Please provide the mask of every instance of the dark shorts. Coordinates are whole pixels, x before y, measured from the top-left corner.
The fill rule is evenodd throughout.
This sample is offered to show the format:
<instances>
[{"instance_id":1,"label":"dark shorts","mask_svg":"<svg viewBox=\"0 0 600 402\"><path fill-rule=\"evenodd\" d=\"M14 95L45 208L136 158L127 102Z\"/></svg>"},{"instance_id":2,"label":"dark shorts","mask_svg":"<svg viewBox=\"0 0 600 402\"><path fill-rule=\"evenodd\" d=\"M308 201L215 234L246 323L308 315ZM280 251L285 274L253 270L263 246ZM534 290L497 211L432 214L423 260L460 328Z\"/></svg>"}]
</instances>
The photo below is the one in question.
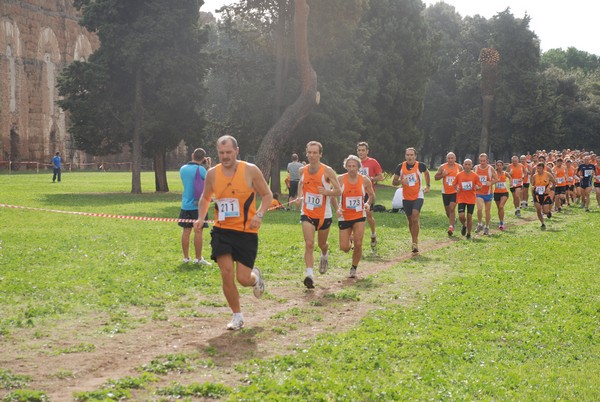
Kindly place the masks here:
<instances>
[{"instance_id":1,"label":"dark shorts","mask_svg":"<svg viewBox=\"0 0 600 402\"><path fill-rule=\"evenodd\" d=\"M351 229L354 225L355 223L364 222L366 221L366 217L363 217L355 220L345 221L338 221L338 227L340 230Z\"/></svg>"},{"instance_id":2,"label":"dark shorts","mask_svg":"<svg viewBox=\"0 0 600 402\"><path fill-rule=\"evenodd\" d=\"M456 203L456 193L452 194L442 194L442 197L444 206L449 206L451 202L452 203Z\"/></svg>"},{"instance_id":3,"label":"dark shorts","mask_svg":"<svg viewBox=\"0 0 600 402\"><path fill-rule=\"evenodd\" d=\"M560 194L566 194L567 188L567 186L559 186L555 187L555 194L559 195Z\"/></svg>"},{"instance_id":4,"label":"dark shorts","mask_svg":"<svg viewBox=\"0 0 600 402\"><path fill-rule=\"evenodd\" d=\"M467 213L472 215L474 210L475 204L473 204L459 203L457 209L459 213L464 213L466 209Z\"/></svg>"},{"instance_id":5,"label":"dark shorts","mask_svg":"<svg viewBox=\"0 0 600 402\"><path fill-rule=\"evenodd\" d=\"M493 198L493 194L478 194L477 193L476 198L480 199L479 198L483 199L484 202L491 202Z\"/></svg>"},{"instance_id":6,"label":"dark shorts","mask_svg":"<svg viewBox=\"0 0 600 402\"><path fill-rule=\"evenodd\" d=\"M298 187L299 181L290 181L289 196L295 198L297 195L298 191Z\"/></svg>"},{"instance_id":7,"label":"dark shorts","mask_svg":"<svg viewBox=\"0 0 600 402\"><path fill-rule=\"evenodd\" d=\"M408 218L412 213L412 210L416 210L420 212L424 202L424 198L418 198L414 200L408 200L404 199L403 202L403 208Z\"/></svg>"},{"instance_id":8,"label":"dark shorts","mask_svg":"<svg viewBox=\"0 0 600 402\"><path fill-rule=\"evenodd\" d=\"M585 189L592 186L591 180L589 181L588 181L584 179L580 183L580 187Z\"/></svg>"},{"instance_id":9,"label":"dark shorts","mask_svg":"<svg viewBox=\"0 0 600 402\"><path fill-rule=\"evenodd\" d=\"M252 269L256 260L258 245L258 235L255 233L248 233L214 227L211 231L211 245L212 249L211 256L212 260L217 261L217 257L228 254L232 256L233 260L238 262Z\"/></svg>"},{"instance_id":10,"label":"dark shorts","mask_svg":"<svg viewBox=\"0 0 600 402\"><path fill-rule=\"evenodd\" d=\"M499 202L500 202L503 197L509 198L508 197L508 193L495 193L493 194L494 198L494 201Z\"/></svg>"},{"instance_id":11,"label":"dark shorts","mask_svg":"<svg viewBox=\"0 0 600 402\"><path fill-rule=\"evenodd\" d=\"M196 209L194 210L180 210L179 219L193 219L194 221L198 220L198 210ZM178 222L178 226L185 228L192 228L193 226L193 222ZM208 228L209 226L207 222L204 222L203 228ZM208 214L205 218L205 220L208 220Z\"/></svg>"},{"instance_id":12,"label":"dark shorts","mask_svg":"<svg viewBox=\"0 0 600 402\"><path fill-rule=\"evenodd\" d=\"M594 187L596 188L600 188L600 183L594 182Z\"/></svg>"},{"instance_id":13,"label":"dark shorts","mask_svg":"<svg viewBox=\"0 0 600 402\"><path fill-rule=\"evenodd\" d=\"M332 223L332 218L325 218L323 222L323 225L319 228L320 219L314 219L309 217L305 215L301 215L301 222L308 222L312 224L315 228L315 230L325 230L329 229Z\"/></svg>"},{"instance_id":14,"label":"dark shorts","mask_svg":"<svg viewBox=\"0 0 600 402\"><path fill-rule=\"evenodd\" d=\"M575 187L574 185L569 185L568 187L568 191L574 191Z\"/></svg>"},{"instance_id":15,"label":"dark shorts","mask_svg":"<svg viewBox=\"0 0 600 402\"><path fill-rule=\"evenodd\" d=\"M523 186L519 186L515 187L511 187L510 189L510 192L513 193L515 192L515 189L521 189L522 187Z\"/></svg>"},{"instance_id":16,"label":"dark shorts","mask_svg":"<svg viewBox=\"0 0 600 402\"><path fill-rule=\"evenodd\" d=\"M530 187L530 183L523 183L523 188L527 189L528 188Z\"/></svg>"},{"instance_id":17,"label":"dark shorts","mask_svg":"<svg viewBox=\"0 0 600 402\"><path fill-rule=\"evenodd\" d=\"M535 194L534 197L534 202L538 204L545 205L550 205L553 203L551 197L547 194Z\"/></svg>"},{"instance_id":18,"label":"dark shorts","mask_svg":"<svg viewBox=\"0 0 600 402\"><path fill-rule=\"evenodd\" d=\"M581 187L581 186L580 182L578 182L574 184L574 187Z\"/></svg>"}]
</instances>

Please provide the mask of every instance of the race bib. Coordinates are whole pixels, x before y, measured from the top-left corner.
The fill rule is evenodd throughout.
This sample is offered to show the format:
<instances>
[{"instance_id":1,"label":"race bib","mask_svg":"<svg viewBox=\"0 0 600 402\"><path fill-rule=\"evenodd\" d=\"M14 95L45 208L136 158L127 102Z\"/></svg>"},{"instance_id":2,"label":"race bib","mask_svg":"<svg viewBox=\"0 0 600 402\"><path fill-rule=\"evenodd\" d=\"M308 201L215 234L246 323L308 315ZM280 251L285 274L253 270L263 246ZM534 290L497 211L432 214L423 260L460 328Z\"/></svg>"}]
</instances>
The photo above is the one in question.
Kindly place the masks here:
<instances>
[{"instance_id":1,"label":"race bib","mask_svg":"<svg viewBox=\"0 0 600 402\"><path fill-rule=\"evenodd\" d=\"M222 198L222 199L215 200L218 208L218 220L222 221L228 218L235 218L240 217L240 209L239 200L236 198Z\"/></svg>"},{"instance_id":2,"label":"race bib","mask_svg":"<svg viewBox=\"0 0 600 402\"><path fill-rule=\"evenodd\" d=\"M405 177L408 183L408 186L412 187L417 185L417 175L413 173L409 174L408 173Z\"/></svg>"},{"instance_id":3,"label":"race bib","mask_svg":"<svg viewBox=\"0 0 600 402\"><path fill-rule=\"evenodd\" d=\"M506 183L504 182L497 182L496 185L496 189L506 189Z\"/></svg>"},{"instance_id":4,"label":"race bib","mask_svg":"<svg viewBox=\"0 0 600 402\"><path fill-rule=\"evenodd\" d=\"M535 190L538 195L542 195L544 194L546 190L546 186L536 186Z\"/></svg>"},{"instance_id":5,"label":"race bib","mask_svg":"<svg viewBox=\"0 0 600 402\"><path fill-rule=\"evenodd\" d=\"M473 189L473 185L471 181L466 181L461 183L461 188L464 190L471 190Z\"/></svg>"},{"instance_id":6,"label":"race bib","mask_svg":"<svg viewBox=\"0 0 600 402\"><path fill-rule=\"evenodd\" d=\"M482 185L482 186L486 186L487 185L487 181L488 177L486 176L479 176L480 181Z\"/></svg>"},{"instance_id":7,"label":"race bib","mask_svg":"<svg viewBox=\"0 0 600 402\"><path fill-rule=\"evenodd\" d=\"M452 186L455 178L455 176L446 176L445 181L448 186Z\"/></svg>"},{"instance_id":8,"label":"race bib","mask_svg":"<svg viewBox=\"0 0 600 402\"><path fill-rule=\"evenodd\" d=\"M584 176L587 177L592 176L593 174L593 170L589 169L590 170L585 170L584 172Z\"/></svg>"},{"instance_id":9,"label":"race bib","mask_svg":"<svg viewBox=\"0 0 600 402\"><path fill-rule=\"evenodd\" d=\"M363 210L363 206L362 202L363 200L362 196L355 196L353 197L346 197L345 200L345 208L348 209L352 209L358 212L362 211Z\"/></svg>"},{"instance_id":10,"label":"race bib","mask_svg":"<svg viewBox=\"0 0 600 402\"><path fill-rule=\"evenodd\" d=\"M358 172L363 175L368 176L366 177L370 177L369 174L369 168L367 167L361 167Z\"/></svg>"},{"instance_id":11,"label":"race bib","mask_svg":"<svg viewBox=\"0 0 600 402\"><path fill-rule=\"evenodd\" d=\"M573 176L569 176L568 179L571 183L574 179L574 177Z\"/></svg>"},{"instance_id":12,"label":"race bib","mask_svg":"<svg viewBox=\"0 0 600 402\"><path fill-rule=\"evenodd\" d=\"M310 192L305 194L305 206L307 210L313 210L316 208L321 208L323 205L323 200L324 198L322 194L319 194L311 193Z\"/></svg>"},{"instance_id":13,"label":"race bib","mask_svg":"<svg viewBox=\"0 0 600 402\"><path fill-rule=\"evenodd\" d=\"M512 179L512 181L511 182L513 187L521 186L522 184L522 179Z\"/></svg>"},{"instance_id":14,"label":"race bib","mask_svg":"<svg viewBox=\"0 0 600 402\"><path fill-rule=\"evenodd\" d=\"M556 180L557 180L557 184L560 184L558 185L565 183L565 178L563 177L557 177Z\"/></svg>"}]
</instances>

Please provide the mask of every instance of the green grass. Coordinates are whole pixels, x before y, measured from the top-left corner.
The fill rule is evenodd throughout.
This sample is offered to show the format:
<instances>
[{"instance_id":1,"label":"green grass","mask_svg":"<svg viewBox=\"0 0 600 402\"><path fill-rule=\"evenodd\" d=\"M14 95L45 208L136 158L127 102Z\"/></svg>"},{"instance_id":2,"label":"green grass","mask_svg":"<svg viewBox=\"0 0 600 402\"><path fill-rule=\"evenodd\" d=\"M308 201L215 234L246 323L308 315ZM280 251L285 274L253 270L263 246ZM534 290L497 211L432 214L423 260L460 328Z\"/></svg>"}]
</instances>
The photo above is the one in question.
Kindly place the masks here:
<instances>
[{"instance_id":1,"label":"green grass","mask_svg":"<svg viewBox=\"0 0 600 402\"><path fill-rule=\"evenodd\" d=\"M378 307L349 332L319 336L289 355L263 361L241 361L238 370L249 378L234 391L220 385L175 384L160 391L161 395L216 395L236 400L600 400L600 293L598 245L600 214L596 209L587 214L572 207L552 219L543 233L535 220L516 227L511 205L507 205L507 233L448 242L438 182L431 194L426 196L420 237L422 250L446 242L444 247L401 262L324 298L311 301L309 308L292 308L271 317L274 334L285 334L317 317L323 303L375 303ZM176 223L110 219L0 207L0 347L8 347L25 327L42 339L48 327L73 317L98 317L98 331L110 336L152 320L164 320L168 310L182 316L195 316L197 308L225 307L217 269L199 270L181 263L180 230ZM130 173L66 173L61 184L51 184L49 175L28 174L0 175L0 203L57 210L172 218L178 217L181 190L177 172L168 172L172 193L130 195ZM260 237L258 262L271 286L299 286L303 272L303 242L296 212L275 211L266 215ZM405 215L382 213L377 214L379 246L377 256L364 256L371 263L384 263L411 250ZM177 356L172 360L159 357L148 365L149 371L172 370L165 362L175 362L177 371L211 363ZM339 252L336 228L330 234L330 266L349 268L350 256ZM27 386L29 378L0 369L1 390ZM58 353L86 353L94 344L79 339L73 349L54 349ZM381 187L377 190L378 202L389 208L394 189ZM153 190L153 173L142 173L143 190ZM104 399L110 390L102 389L97 395L79 394L79 400ZM133 386L118 386L124 398ZM209 254L208 235L205 231L204 256ZM419 291L406 294L409 282ZM152 381L143 380L144 388Z\"/></svg>"}]
</instances>

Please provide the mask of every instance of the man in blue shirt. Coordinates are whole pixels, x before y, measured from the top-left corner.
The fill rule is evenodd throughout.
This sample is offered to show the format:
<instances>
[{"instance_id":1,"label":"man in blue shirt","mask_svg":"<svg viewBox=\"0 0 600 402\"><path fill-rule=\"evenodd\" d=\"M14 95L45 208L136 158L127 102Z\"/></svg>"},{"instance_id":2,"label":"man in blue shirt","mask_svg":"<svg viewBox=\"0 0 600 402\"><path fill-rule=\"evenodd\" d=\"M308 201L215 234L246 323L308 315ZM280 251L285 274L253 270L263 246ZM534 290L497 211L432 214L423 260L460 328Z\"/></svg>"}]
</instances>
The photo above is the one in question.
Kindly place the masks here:
<instances>
[{"instance_id":1,"label":"man in blue shirt","mask_svg":"<svg viewBox=\"0 0 600 402\"><path fill-rule=\"evenodd\" d=\"M61 161L60 152L57 151L55 155L52 159L53 175L52 182L54 183L58 178L58 182L61 182Z\"/></svg>"},{"instance_id":2,"label":"man in blue shirt","mask_svg":"<svg viewBox=\"0 0 600 402\"><path fill-rule=\"evenodd\" d=\"M578 168L577 173L580 178L580 186L582 190L582 195L581 208L585 208L589 213L590 195L593 187L594 175L596 170L596 166L591 163L591 159L589 155L585 155L583 164L580 164Z\"/></svg>"},{"instance_id":3,"label":"man in blue shirt","mask_svg":"<svg viewBox=\"0 0 600 402\"><path fill-rule=\"evenodd\" d=\"M184 188L182 195L182 204L179 219L184 219L189 221L177 223L183 228L181 243L184 257L182 262L186 263L190 262L189 253L190 239L194 221L198 220L198 202L203 190L207 171L206 167L210 168L210 158L207 158L205 150L201 148L196 148L192 155L192 161L180 168L180 176ZM203 243L202 232L194 235L194 240L195 258L192 263L207 266L213 265L202 257L202 247ZM206 221L202 227L208 227Z\"/></svg>"}]
</instances>

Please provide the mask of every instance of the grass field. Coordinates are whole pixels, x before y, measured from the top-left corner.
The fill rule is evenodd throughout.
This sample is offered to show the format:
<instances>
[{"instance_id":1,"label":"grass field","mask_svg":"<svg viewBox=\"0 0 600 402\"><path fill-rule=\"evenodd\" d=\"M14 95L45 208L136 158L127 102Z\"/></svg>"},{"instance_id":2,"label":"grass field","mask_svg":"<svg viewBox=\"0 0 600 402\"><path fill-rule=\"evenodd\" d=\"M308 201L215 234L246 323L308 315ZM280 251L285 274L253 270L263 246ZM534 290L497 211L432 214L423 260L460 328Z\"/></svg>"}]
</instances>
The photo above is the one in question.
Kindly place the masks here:
<instances>
[{"instance_id":1,"label":"grass field","mask_svg":"<svg viewBox=\"0 0 600 402\"><path fill-rule=\"evenodd\" d=\"M272 325L257 335L249 321L247 329L230 335L232 342L248 335L259 347L284 334L290 351L259 360L256 352L235 357L234 370L224 381L208 380L199 374L216 363L219 348L202 348L200 355L182 353L165 372L182 371L189 373L177 383L167 385L153 359L148 359L142 374L113 378L111 382L65 398L81 400L169 400L178 396L192 400L211 397L233 400L540 400L600 401L600 349L600 208L587 214L576 207L554 216L543 233L531 208L519 219L507 203L507 232L449 241L437 182L422 211L421 256L401 259L411 250L406 220L403 214L377 213L379 245L377 255L365 257L365 274L356 282L342 282L336 292L309 300L300 284L303 274L303 244L297 213L278 211L267 214L260 235L259 264L267 276L267 303L286 307L264 311ZM118 339L150 323L169 323L171 315L200 320L203 313L225 324L229 318L220 287L220 276L216 268L202 272L181 262L180 229L175 223L116 219L0 207L0 347L4 350L26 350L52 361L52 356L86 356L109 339ZM52 184L49 175L25 174L0 175L0 203L51 210L172 218L179 214L181 189L177 172L169 172L170 194L130 194L130 173L65 173L61 184ZM45 400L46 390L37 388L42 382L30 376L34 369L3 358L0 362L0 396L8 400ZM336 321L321 311L327 307L342 311L365 309L364 318L349 328L336 329ZM345 277L351 257L338 251L336 227L330 234L332 276ZM313 337L301 335L302 325L319 316L333 327ZM55 387L76 377L71 368L51 367ZM90 324L94 337L78 337L66 329L65 322ZM382 186L377 193L380 202L389 208L394 189ZM144 191L153 189L153 173L142 173ZM205 232L204 256L209 257L209 234ZM492 230L497 226L496 209L492 207ZM242 290L242 308L252 291ZM39 339L39 350L24 342ZM53 333L63 334L62 342L54 342ZM290 301L300 306L287 308Z\"/></svg>"}]
</instances>

